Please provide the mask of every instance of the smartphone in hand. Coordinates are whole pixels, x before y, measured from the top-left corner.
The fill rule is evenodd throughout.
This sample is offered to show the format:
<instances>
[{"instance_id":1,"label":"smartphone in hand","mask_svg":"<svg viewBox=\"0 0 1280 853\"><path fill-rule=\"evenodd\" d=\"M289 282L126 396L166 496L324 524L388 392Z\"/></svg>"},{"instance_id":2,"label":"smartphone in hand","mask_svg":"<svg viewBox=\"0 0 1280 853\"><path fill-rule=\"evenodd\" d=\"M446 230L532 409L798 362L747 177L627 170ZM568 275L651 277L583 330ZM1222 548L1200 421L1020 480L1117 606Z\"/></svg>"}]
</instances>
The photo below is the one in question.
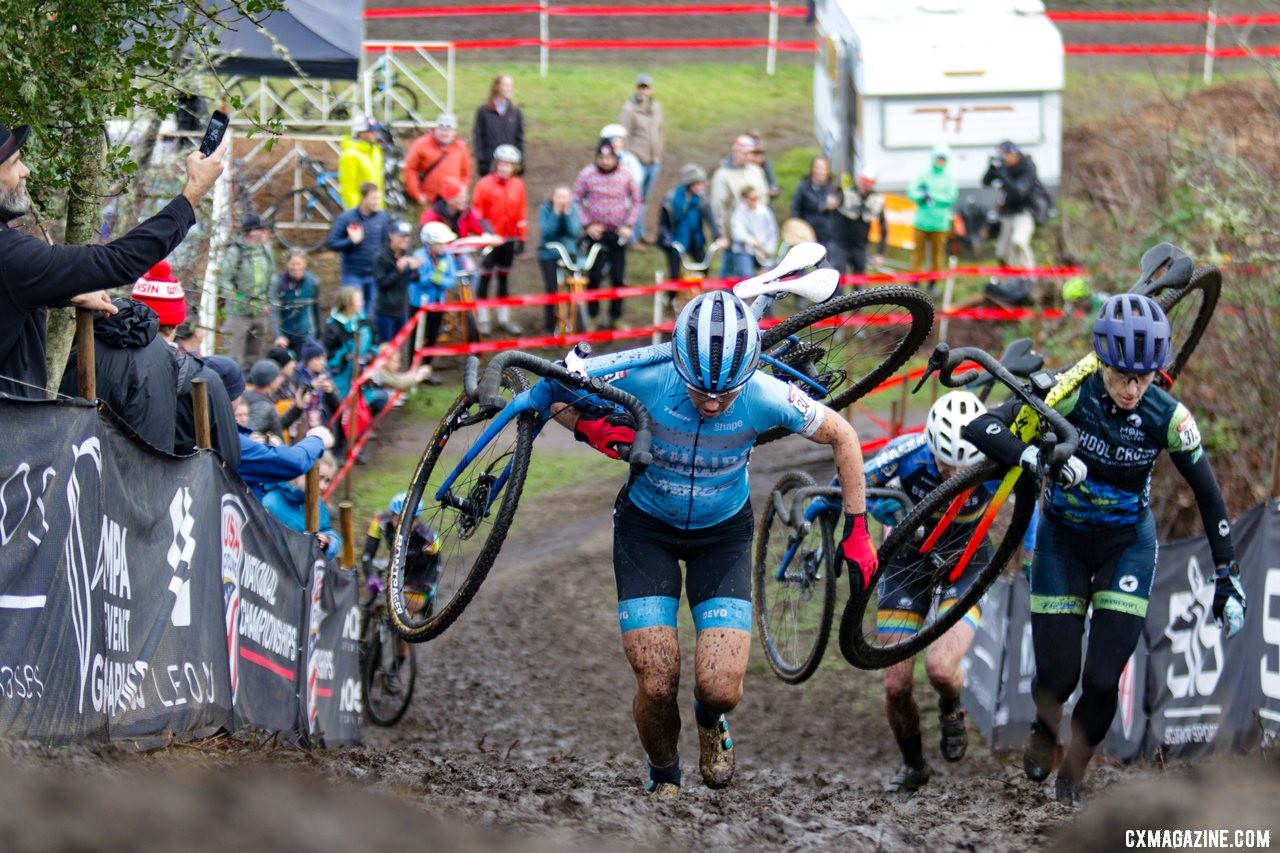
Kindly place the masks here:
<instances>
[{"instance_id":1,"label":"smartphone in hand","mask_svg":"<svg viewBox=\"0 0 1280 853\"><path fill-rule=\"evenodd\" d=\"M199 148L201 154L208 157L216 150L222 141L229 124L229 116L220 110L215 110L212 114Z\"/></svg>"}]
</instances>

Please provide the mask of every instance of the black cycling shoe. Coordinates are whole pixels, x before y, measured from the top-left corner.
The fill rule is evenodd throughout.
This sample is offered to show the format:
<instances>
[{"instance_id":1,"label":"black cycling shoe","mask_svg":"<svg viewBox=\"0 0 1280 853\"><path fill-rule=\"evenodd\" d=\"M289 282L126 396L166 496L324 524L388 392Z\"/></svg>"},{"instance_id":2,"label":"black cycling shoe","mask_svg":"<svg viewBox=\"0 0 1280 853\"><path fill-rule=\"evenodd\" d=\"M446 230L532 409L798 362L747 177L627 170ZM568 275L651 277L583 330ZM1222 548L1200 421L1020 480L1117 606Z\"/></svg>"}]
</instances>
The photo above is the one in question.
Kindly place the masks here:
<instances>
[{"instance_id":1,"label":"black cycling shoe","mask_svg":"<svg viewBox=\"0 0 1280 853\"><path fill-rule=\"evenodd\" d=\"M929 781L933 773L927 763L919 767L914 767L908 764L903 763L885 788L887 793L913 793Z\"/></svg>"},{"instance_id":2,"label":"black cycling shoe","mask_svg":"<svg viewBox=\"0 0 1280 853\"><path fill-rule=\"evenodd\" d=\"M962 759L967 752L968 740L967 731L965 723L966 713L963 708L957 708L954 712L949 714L939 711L940 731L940 751L945 760L949 762L956 762Z\"/></svg>"},{"instance_id":3,"label":"black cycling shoe","mask_svg":"<svg viewBox=\"0 0 1280 853\"><path fill-rule=\"evenodd\" d=\"M1024 748L1023 765L1025 775L1032 781L1041 782L1048 778L1052 770L1056 749L1056 738L1038 719L1032 723L1030 736Z\"/></svg>"},{"instance_id":4,"label":"black cycling shoe","mask_svg":"<svg viewBox=\"0 0 1280 853\"><path fill-rule=\"evenodd\" d=\"M1076 784L1069 779L1059 774L1056 780L1055 796L1058 803L1077 811L1084 808L1084 802Z\"/></svg>"}]
</instances>

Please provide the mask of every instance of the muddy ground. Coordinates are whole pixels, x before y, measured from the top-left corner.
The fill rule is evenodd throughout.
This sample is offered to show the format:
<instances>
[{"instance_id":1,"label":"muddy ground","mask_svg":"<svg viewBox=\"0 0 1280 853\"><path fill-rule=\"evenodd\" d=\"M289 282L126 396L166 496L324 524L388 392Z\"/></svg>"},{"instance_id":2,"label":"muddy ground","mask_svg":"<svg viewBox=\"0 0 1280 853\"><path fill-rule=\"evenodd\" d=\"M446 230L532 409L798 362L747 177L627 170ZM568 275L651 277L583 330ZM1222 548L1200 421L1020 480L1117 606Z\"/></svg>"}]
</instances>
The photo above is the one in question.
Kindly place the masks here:
<instances>
[{"instance_id":1,"label":"muddy ground","mask_svg":"<svg viewBox=\"0 0 1280 853\"><path fill-rule=\"evenodd\" d=\"M800 688L778 682L754 648L744 701L731 718L740 768L731 788L712 792L698 779L696 738L690 718L691 683L682 683L684 788L677 802L650 802L641 791L646 766L628 713L633 684L618 638L610 563L610 504L620 481L609 478L527 502L491 576L457 626L420 650L417 691L409 714L393 729L365 728L365 746L312 752L222 739L137 755L121 748L50 749L10 746L0 753L0 835L9 850L225 850L231 842L253 850L390 849L405 844L441 849L960 850L1011 851L1044 847L1064 838L1117 839L1141 817L1119 806L1131 782L1155 781L1156 788L1132 796L1171 827L1170 796L1181 787L1198 804L1207 790L1235 790L1149 767L1096 767L1088 790L1097 807L1080 819L1049 799L1049 788L1025 781L1014 756L994 756L972 731L970 756L955 766L940 761L931 697L923 696L926 751L937 776L911 798L886 795L881 790L898 759L880 708L878 677L848 668L833 648L815 679ZM796 438L761 449L752 463L758 493L790 465L803 464L820 474L827 466L820 451ZM1249 789L1257 814L1266 816L1280 783L1273 771ZM413 442L421 432L390 426L385 443ZM1224 826L1269 825L1243 822L1240 798L1234 796ZM568 437L551 430L539 441L563 443Z\"/></svg>"}]
</instances>

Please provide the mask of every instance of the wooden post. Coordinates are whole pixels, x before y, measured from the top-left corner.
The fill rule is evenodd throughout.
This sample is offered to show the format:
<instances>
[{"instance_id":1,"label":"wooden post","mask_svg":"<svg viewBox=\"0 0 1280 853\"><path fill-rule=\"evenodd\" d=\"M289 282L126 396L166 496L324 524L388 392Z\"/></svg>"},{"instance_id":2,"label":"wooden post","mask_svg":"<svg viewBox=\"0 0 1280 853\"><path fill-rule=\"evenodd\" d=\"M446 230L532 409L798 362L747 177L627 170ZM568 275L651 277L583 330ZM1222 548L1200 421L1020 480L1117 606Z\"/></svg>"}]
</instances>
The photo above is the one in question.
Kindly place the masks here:
<instances>
[{"instance_id":1,"label":"wooden post","mask_svg":"<svg viewBox=\"0 0 1280 853\"><path fill-rule=\"evenodd\" d=\"M78 395L85 399L96 400L96 370L94 328L94 312L88 309L76 308L76 334Z\"/></svg>"},{"instance_id":2,"label":"wooden post","mask_svg":"<svg viewBox=\"0 0 1280 853\"><path fill-rule=\"evenodd\" d=\"M320 499L319 478L319 462L308 470L305 477L305 527L307 532L318 532L320 515L319 508Z\"/></svg>"},{"instance_id":3,"label":"wooden post","mask_svg":"<svg viewBox=\"0 0 1280 853\"><path fill-rule=\"evenodd\" d=\"M340 530L343 541L341 557L343 566L347 568L355 568L356 562L354 536L355 535L353 505L351 501L346 500L339 502Z\"/></svg>"},{"instance_id":4,"label":"wooden post","mask_svg":"<svg viewBox=\"0 0 1280 853\"><path fill-rule=\"evenodd\" d=\"M192 381L194 423L196 447L204 449L210 449L212 445L208 390L205 379L197 378Z\"/></svg>"},{"instance_id":5,"label":"wooden post","mask_svg":"<svg viewBox=\"0 0 1280 853\"><path fill-rule=\"evenodd\" d=\"M904 428L909 406L910 384L905 378L900 387L898 414L899 412L899 418L895 425L895 435L901 433Z\"/></svg>"},{"instance_id":6,"label":"wooden post","mask_svg":"<svg viewBox=\"0 0 1280 853\"><path fill-rule=\"evenodd\" d=\"M901 416L899 399L890 401L890 431L895 434L899 431L900 417Z\"/></svg>"}]
</instances>

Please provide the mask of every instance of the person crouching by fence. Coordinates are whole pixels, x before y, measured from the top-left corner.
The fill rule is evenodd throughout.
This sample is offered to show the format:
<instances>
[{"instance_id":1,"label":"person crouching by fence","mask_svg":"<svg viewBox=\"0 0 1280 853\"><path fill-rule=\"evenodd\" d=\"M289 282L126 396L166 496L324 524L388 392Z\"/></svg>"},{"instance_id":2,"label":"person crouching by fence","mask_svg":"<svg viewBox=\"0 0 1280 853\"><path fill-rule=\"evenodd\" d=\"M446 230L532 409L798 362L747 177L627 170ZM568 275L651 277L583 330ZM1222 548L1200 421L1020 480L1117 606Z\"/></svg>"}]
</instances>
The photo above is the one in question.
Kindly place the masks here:
<instances>
[{"instance_id":1,"label":"person crouching by fence","mask_svg":"<svg viewBox=\"0 0 1280 853\"><path fill-rule=\"evenodd\" d=\"M554 295L558 290L558 270L561 255L550 244L559 243L573 260L581 230L578 212L573 203L571 189L567 186L557 186L539 208L540 243L537 256L544 283L544 290L547 295ZM544 334L550 336L556 334L556 305L549 304L544 306Z\"/></svg>"},{"instance_id":2,"label":"person crouching by fence","mask_svg":"<svg viewBox=\"0 0 1280 853\"><path fill-rule=\"evenodd\" d=\"M209 157L193 151L185 160L187 183L180 195L124 236L104 245L58 246L11 228L8 223L28 213L32 204L25 185L30 171L20 156L31 129L26 124L12 129L0 124L0 395L44 400L48 381L46 362L46 309L70 302L77 307L112 313L116 311L103 288L129 285L183 241L196 219L195 209L221 174L229 138Z\"/></svg>"},{"instance_id":3,"label":"person crouching by fence","mask_svg":"<svg viewBox=\"0 0 1280 853\"><path fill-rule=\"evenodd\" d=\"M304 474L287 482L270 484L265 487L262 504L275 518L294 531L306 534L306 475ZM322 499L319 503L317 538L321 549L329 559L336 559L342 546L341 535L333 528L330 511ZM337 469L335 459L327 450L317 462L319 486L322 491L328 487Z\"/></svg>"}]
</instances>

